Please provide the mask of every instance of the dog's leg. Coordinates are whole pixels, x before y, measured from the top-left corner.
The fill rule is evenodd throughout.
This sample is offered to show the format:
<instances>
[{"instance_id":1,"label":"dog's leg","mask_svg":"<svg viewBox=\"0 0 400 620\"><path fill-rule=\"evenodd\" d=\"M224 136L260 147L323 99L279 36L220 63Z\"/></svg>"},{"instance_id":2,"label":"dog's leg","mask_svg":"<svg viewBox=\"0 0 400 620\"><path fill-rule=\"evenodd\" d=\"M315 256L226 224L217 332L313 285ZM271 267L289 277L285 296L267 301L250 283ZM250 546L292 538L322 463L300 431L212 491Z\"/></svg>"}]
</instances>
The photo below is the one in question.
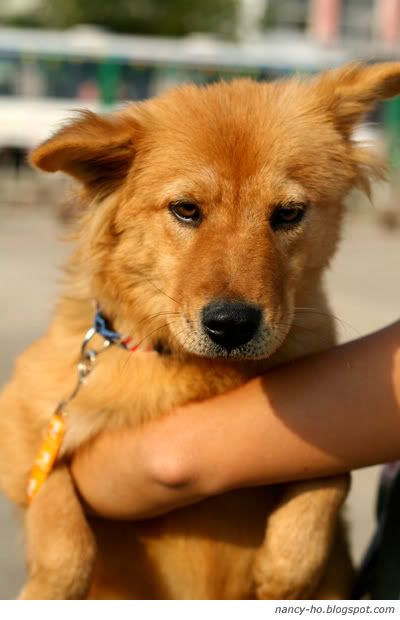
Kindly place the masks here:
<instances>
[{"instance_id":1,"label":"dog's leg","mask_svg":"<svg viewBox=\"0 0 400 620\"><path fill-rule=\"evenodd\" d=\"M95 556L95 544L94 537L87 521L76 493L67 467L63 466L56 469L50 476L27 511L26 518L27 555L29 575L28 580L18 599L73 599L85 597L89 587Z\"/></svg>"},{"instance_id":2,"label":"dog's leg","mask_svg":"<svg viewBox=\"0 0 400 620\"><path fill-rule=\"evenodd\" d=\"M316 592L312 594L312 598L323 600L338 600L349 599L352 595L354 572L348 544L346 536L346 529L344 523L339 521L332 548L332 552L329 556L324 574Z\"/></svg>"},{"instance_id":3,"label":"dog's leg","mask_svg":"<svg viewBox=\"0 0 400 620\"><path fill-rule=\"evenodd\" d=\"M264 542L256 557L254 572L257 598L262 599L305 599L315 592L323 576L326 564L330 553L338 522L338 513L346 497L349 487L349 476L342 476L323 480L288 485L279 504L268 520Z\"/></svg>"}]
</instances>

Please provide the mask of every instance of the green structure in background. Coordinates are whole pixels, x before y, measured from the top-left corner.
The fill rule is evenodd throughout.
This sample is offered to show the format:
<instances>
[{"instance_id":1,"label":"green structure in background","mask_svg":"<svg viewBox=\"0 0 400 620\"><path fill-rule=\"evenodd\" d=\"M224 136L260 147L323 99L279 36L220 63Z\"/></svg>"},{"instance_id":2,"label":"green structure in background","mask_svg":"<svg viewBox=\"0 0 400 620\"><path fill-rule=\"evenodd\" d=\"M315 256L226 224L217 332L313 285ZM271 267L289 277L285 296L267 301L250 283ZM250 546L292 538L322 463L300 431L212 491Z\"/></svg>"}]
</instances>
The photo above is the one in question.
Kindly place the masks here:
<instances>
[{"instance_id":1,"label":"green structure in background","mask_svg":"<svg viewBox=\"0 0 400 620\"><path fill-rule=\"evenodd\" d=\"M391 174L400 174L400 96L386 102L384 109L384 120L385 132L388 148L389 161Z\"/></svg>"},{"instance_id":2,"label":"green structure in background","mask_svg":"<svg viewBox=\"0 0 400 620\"><path fill-rule=\"evenodd\" d=\"M120 63L114 60L108 59L98 65L98 74L99 96L100 102L105 106L112 106L117 100L121 69Z\"/></svg>"}]
</instances>

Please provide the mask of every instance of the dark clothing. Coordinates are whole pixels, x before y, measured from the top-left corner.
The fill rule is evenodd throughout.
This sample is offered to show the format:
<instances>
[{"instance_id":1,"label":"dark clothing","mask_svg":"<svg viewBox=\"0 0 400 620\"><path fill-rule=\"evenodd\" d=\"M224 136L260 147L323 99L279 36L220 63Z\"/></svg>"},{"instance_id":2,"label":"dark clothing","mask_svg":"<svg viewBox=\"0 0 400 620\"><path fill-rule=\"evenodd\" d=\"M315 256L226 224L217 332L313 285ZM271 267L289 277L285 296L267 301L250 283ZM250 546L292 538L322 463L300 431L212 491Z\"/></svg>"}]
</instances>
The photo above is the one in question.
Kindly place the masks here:
<instances>
[{"instance_id":1,"label":"dark clothing","mask_svg":"<svg viewBox=\"0 0 400 620\"><path fill-rule=\"evenodd\" d=\"M382 599L400 599L400 461L385 466L379 488L377 506L377 529L360 570L355 589L354 598L366 597L377 600Z\"/></svg>"}]
</instances>

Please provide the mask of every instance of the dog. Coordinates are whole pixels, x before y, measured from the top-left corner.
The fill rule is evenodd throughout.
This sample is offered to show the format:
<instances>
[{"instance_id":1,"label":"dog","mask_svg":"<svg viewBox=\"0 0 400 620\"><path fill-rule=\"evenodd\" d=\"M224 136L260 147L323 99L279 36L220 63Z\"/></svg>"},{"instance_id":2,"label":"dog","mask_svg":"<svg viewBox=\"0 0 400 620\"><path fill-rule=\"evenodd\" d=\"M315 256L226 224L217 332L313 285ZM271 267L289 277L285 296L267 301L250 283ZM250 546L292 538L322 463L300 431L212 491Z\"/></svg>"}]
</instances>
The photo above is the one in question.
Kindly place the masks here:
<instances>
[{"instance_id":1,"label":"dog","mask_svg":"<svg viewBox=\"0 0 400 620\"><path fill-rule=\"evenodd\" d=\"M371 151L353 140L353 130L378 100L400 94L400 62L371 65L353 64L308 78L259 83L246 79L206 86L184 85L151 100L134 104L105 117L84 111L33 152L33 165L48 172L62 171L78 181L84 210L75 233L75 248L67 264L65 288L47 333L16 360L15 374L0 398L0 486L24 512L28 574L20 599L120 598L237 599L349 598L352 569L339 513L349 487L349 476L234 491L149 521L122 523L90 518L82 507L69 473L68 460L76 449L104 429L143 424L187 402L198 401L226 391L268 371L271 367L335 345L335 330L323 287L323 275L338 244L346 194L356 186L368 192L368 177L382 175L382 166ZM93 322L94 302L103 331L96 333L97 345L122 342L114 336L119 333L151 350L130 352L113 345L103 352L75 398L66 407L66 430L56 464L28 507L26 489L33 463L47 425L59 400L67 398L75 385L75 370L83 337Z\"/></svg>"}]
</instances>

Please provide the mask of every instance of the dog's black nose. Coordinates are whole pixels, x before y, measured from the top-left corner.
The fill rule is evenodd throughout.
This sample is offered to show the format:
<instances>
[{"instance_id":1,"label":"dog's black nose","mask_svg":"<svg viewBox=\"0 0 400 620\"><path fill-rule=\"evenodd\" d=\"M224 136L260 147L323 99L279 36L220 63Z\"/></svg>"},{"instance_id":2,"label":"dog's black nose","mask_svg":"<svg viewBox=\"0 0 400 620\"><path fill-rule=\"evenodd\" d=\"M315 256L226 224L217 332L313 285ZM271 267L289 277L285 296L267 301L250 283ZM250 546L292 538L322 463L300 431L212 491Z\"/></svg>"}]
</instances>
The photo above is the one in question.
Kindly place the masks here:
<instances>
[{"instance_id":1,"label":"dog's black nose","mask_svg":"<svg viewBox=\"0 0 400 620\"><path fill-rule=\"evenodd\" d=\"M235 302L219 301L208 305L203 309L202 318L203 327L208 336L216 343L229 351L247 343L253 338L260 324L262 316L261 310L255 306L240 302Z\"/></svg>"}]
</instances>

